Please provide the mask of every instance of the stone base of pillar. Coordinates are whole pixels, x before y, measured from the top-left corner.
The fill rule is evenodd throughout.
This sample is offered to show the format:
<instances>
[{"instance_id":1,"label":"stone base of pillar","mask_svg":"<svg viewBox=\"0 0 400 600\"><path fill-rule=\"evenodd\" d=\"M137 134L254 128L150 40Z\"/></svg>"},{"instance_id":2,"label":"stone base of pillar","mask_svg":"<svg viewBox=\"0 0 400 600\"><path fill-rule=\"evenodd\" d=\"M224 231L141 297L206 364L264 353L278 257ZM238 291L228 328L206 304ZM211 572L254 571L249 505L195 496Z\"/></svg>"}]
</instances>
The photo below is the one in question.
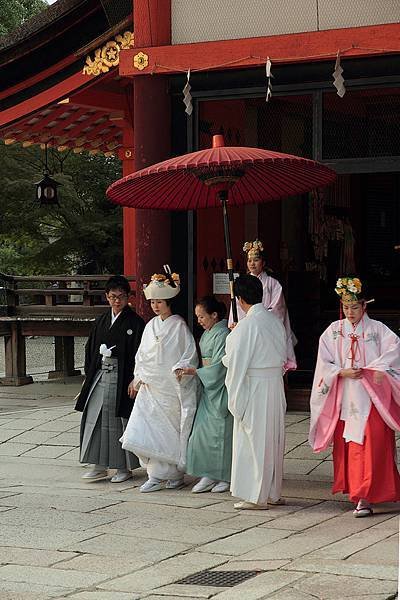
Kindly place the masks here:
<instances>
[{"instance_id":1,"label":"stone base of pillar","mask_svg":"<svg viewBox=\"0 0 400 600\"><path fill-rule=\"evenodd\" d=\"M58 379L65 379L71 377L75 377L80 376L82 375L81 370L77 369L73 369L72 371L67 372L60 370L54 370L49 372L48 374L48 378L49 380Z\"/></svg>"},{"instance_id":2,"label":"stone base of pillar","mask_svg":"<svg viewBox=\"0 0 400 600\"><path fill-rule=\"evenodd\" d=\"M19 386L26 385L32 383L33 383L33 378L30 376L11 376L7 377L4 377L0 378L0 387L1 385L8 386Z\"/></svg>"}]
</instances>

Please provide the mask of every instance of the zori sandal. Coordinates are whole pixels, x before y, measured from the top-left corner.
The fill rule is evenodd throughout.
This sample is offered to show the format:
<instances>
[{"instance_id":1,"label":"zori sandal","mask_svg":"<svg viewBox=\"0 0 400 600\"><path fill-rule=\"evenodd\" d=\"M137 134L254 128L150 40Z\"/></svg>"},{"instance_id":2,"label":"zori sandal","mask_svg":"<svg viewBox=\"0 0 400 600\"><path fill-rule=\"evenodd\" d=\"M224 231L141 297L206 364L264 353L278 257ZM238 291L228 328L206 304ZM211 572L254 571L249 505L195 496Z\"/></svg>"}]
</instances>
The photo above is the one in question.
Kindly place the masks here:
<instances>
[{"instance_id":1,"label":"zori sandal","mask_svg":"<svg viewBox=\"0 0 400 600\"><path fill-rule=\"evenodd\" d=\"M371 507L363 507L359 508L356 508L353 512L354 517L359 518L361 518L371 516L373 515L373 511Z\"/></svg>"}]
</instances>

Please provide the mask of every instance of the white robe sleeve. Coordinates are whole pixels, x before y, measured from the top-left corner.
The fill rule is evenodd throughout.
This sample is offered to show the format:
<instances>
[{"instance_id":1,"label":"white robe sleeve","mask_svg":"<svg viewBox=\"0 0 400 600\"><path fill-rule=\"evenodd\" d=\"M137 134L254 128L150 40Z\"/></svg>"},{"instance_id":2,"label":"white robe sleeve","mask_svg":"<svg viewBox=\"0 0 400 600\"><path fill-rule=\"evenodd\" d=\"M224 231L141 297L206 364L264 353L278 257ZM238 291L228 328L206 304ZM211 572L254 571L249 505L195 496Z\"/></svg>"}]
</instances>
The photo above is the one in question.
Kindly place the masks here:
<instances>
[{"instance_id":1,"label":"white robe sleeve","mask_svg":"<svg viewBox=\"0 0 400 600\"><path fill-rule=\"evenodd\" d=\"M380 355L374 360L367 364L365 368L384 372L389 371L391 375L397 378L400 377L400 338L386 326L380 322Z\"/></svg>"},{"instance_id":2,"label":"white robe sleeve","mask_svg":"<svg viewBox=\"0 0 400 600\"><path fill-rule=\"evenodd\" d=\"M317 424L332 386L342 367L335 362L335 342L333 329L330 325L326 331L321 335L319 343L317 362L314 377L310 400L310 427L309 442L312 447L314 447L315 432Z\"/></svg>"},{"instance_id":3,"label":"white robe sleeve","mask_svg":"<svg viewBox=\"0 0 400 600\"><path fill-rule=\"evenodd\" d=\"M246 391L247 383L247 377L246 375L252 359L252 353L255 346L255 336L258 334L254 328L250 335L249 328L239 323L232 332L226 339L226 353L222 360L223 364L227 367L227 373L225 382L228 393L228 408L232 415L239 420L243 419L249 400L249 395Z\"/></svg>"},{"instance_id":4,"label":"white robe sleeve","mask_svg":"<svg viewBox=\"0 0 400 600\"><path fill-rule=\"evenodd\" d=\"M180 433L180 456L178 464L179 469L184 470L186 463L186 456L188 439L190 435L197 406L197 377L190 375L184 375L179 383L176 379L175 385L181 408ZM197 368L198 364L198 357L197 350L194 338L186 324L182 324L178 332L178 339L177 344L182 352L180 359L172 366L172 373L178 369L188 367Z\"/></svg>"},{"instance_id":5,"label":"white robe sleeve","mask_svg":"<svg viewBox=\"0 0 400 600\"><path fill-rule=\"evenodd\" d=\"M173 372L179 369L188 367L192 367L196 368L198 365L198 356L195 342L193 336L190 331L188 327L183 323L178 332L178 339L177 344L181 350L181 355L176 363L172 366L171 371Z\"/></svg>"},{"instance_id":6,"label":"white robe sleeve","mask_svg":"<svg viewBox=\"0 0 400 600\"><path fill-rule=\"evenodd\" d=\"M321 335L319 343L317 363L314 380L314 385L316 384L319 388L323 383L330 387L334 378L337 376L341 369L341 365L336 363L335 356L335 343L333 339L333 332L330 327ZM318 375L320 375L320 380L318 381Z\"/></svg>"}]
</instances>

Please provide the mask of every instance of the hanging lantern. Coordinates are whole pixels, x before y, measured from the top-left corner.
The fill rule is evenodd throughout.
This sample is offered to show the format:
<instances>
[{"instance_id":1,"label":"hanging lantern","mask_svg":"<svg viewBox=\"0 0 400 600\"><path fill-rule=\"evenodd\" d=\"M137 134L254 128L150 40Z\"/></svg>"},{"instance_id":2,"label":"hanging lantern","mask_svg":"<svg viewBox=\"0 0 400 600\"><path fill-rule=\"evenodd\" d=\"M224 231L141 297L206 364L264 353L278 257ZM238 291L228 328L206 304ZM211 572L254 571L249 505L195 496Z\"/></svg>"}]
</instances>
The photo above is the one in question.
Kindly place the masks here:
<instances>
[{"instance_id":1,"label":"hanging lantern","mask_svg":"<svg viewBox=\"0 0 400 600\"><path fill-rule=\"evenodd\" d=\"M36 198L39 202L41 206L55 205L59 205L57 193L57 188L60 184L49 176L48 172L44 172L44 176L42 180L36 183Z\"/></svg>"},{"instance_id":2,"label":"hanging lantern","mask_svg":"<svg viewBox=\"0 0 400 600\"><path fill-rule=\"evenodd\" d=\"M50 176L50 172L48 167L47 152L47 142L45 145L45 164L43 174L43 178L39 182L35 183L36 187L36 199L40 204L42 206L48 206L55 205L59 206L57 191L57 187L61 185L55 180Z\"/></svg>"}]
</instances>

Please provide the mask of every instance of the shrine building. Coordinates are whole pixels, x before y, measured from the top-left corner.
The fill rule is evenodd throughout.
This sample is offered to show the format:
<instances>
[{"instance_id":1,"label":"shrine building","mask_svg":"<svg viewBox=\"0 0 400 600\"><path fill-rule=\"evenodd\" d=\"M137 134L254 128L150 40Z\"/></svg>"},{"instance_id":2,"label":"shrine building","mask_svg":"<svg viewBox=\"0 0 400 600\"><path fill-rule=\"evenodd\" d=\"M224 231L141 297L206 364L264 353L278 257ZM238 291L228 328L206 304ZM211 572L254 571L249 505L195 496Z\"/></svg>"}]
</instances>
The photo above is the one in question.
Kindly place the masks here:
<instances>
[{"instance_id":1,"label":"shrine building","mask_svg":"<svg viewBox=\"0 0 400 600\"><path fill-rule=\"evenodd\" d=\"M400 254L395 248L400 242L400 27L397 1L355 0L345 3L339 0L169 0L60 0L0 41L0 135L6 144L48 144L61 150L118 155L125 175L170 157L211 146L212 135L222 133L228 146L254 146L316 159L334 169L338 175L335 184L317 193L254 206L234 207L230 210L233 257L237 271L245 269L244 240L262 239L270 267L284 287L293 328L298 340L299 375L311 372L319 333L338 311L332 287L337 276L355 272L365 281L376 300L372 313L397 330L400 324ZM180 309L191 322L195 298L213 291L215 275L225 271L222 213L216 208L189 212L147 211L124 208L124 272L136 275L138 286L167 262L182 275L184 289ZM189 78L191 88L187 115L182 91ZM139 292L136 305L140 313L144 303ZM271 76L267 77L266 64L270 60Z\"/></svg>"}]
</instances>

